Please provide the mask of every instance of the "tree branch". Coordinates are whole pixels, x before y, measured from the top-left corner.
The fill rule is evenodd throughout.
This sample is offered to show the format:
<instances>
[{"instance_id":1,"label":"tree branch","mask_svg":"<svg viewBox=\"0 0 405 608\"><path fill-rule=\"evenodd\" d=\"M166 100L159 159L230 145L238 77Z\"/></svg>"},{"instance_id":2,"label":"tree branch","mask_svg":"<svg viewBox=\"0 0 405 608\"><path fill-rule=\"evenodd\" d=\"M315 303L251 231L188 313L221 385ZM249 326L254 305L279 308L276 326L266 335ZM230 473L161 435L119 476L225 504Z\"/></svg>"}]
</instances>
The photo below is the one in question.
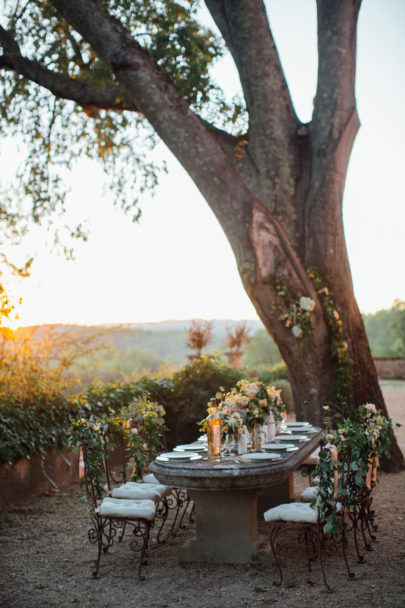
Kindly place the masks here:
<instances>
[{"instance_id":1,"label":"tree branch","mask_svg":"<svg viewBox=\"0 0 405 608\"><path fill-rule=\"evenodd\" d=\"M305 212L306 247L305 256L306 263L315 267L330 284L334 283L338 286L344 284L351 285L350 269L347 257L344 236L342 214L342 201L347 167L353 145L359 126L355 96L356 30L361 0L317 0L318 18L318 50L319 58L317 91L312 122L310 126L310 185ZM328 268L334 268L333 276L327 276ZM324 254L320 260L319 254L321 243ZM342 262L337 266L332 262L337 258ZM346 291L348 300L352 296Z\"/></svg>"},{"instance_id":2,"label":"tree branch","mask_svg":"<svg viewBox=\"0 0 405 608\"><path fill-rule=\"evenodd\" d=\"M0 26L0 44L4 52L0 57L0 68L13 70L25 78L47 89L58 98L69 99L85 108L138 111L136 105L130 101L120 85L109 83L102 87L97 88L88 81L83 79L70 77L50 70L37 61L31 60L22 56L18 44L6 30Z\"/></svg>"},{"instance_id":3,"label":"tree branch","mask_svg":"<svg viewBox=\"0 0 405 608\"><path fill-rule=\"evenodd\" d=\"M274 159L278 154L280 147L285 148L285 129L292 133L298 123L279 58L269 25L264 5L262 0L204 0L232 55L238 70L249 114L249 145L259 171L266 174Z\"/></svg>"},{"instance_id":4,"label":"tree branch","mask_svg":"<svg viewBox=\"0 0 405 608\"><path fill-rule=\"evenodd\" d=\"M241 272L254 274L254 257L245 227L250 222L250 210L255 198L241 176L235 168L235 164L203 122L189 107L185 100L164 72L118 20L109 14L104 5L96 0L53 0L53 4L61 15L74 27L111 68L115 76L133 101L190 175L210 205L227 235L237 258Z\"/></svg>"},{"instance_id":5,"label":"tree branch","mask_svg":"<svg viewBox=\"0 0 405 608\"><path fill-rule=\"evenodd\" d=\"M317 0L318 30L318 82L311 128L311 133L316 143L318 157L326 157L328 149L334 149L346 128L349 120L353 121L353 115L356 111L355 90L356 36L357 21L362 0Z\"/></svg>"}]
</instances>

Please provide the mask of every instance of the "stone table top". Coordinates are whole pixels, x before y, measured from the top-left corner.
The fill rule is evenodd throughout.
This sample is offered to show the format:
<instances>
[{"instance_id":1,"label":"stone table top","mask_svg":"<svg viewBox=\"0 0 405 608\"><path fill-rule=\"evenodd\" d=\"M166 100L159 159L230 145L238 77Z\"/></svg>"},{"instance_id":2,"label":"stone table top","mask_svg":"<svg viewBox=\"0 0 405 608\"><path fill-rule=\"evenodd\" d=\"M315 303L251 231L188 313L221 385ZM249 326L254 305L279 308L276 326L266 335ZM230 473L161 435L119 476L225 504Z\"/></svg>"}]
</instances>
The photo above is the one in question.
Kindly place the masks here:
<instances>
[{"instance_id":1,"label":"stone table top","mask_svg":"<svg viewBox=\"0 0 405 608\"><path fill-rule=\"evenodd\" d=\"M210 490L239 489L258 489L266 486L279 484L287 479L291 472L297 468L318 446L323 436L321 429L317 429L307 441L297 443L298 450L281 452L281 458L273 461L255 463L238 461L235 457L223 457L220 461L212 462L205 458L194 461L177 461L163 462L155 460L150 468L161 483L174 487L184 487L190 489Z\"/></svg>"}]
</instances>

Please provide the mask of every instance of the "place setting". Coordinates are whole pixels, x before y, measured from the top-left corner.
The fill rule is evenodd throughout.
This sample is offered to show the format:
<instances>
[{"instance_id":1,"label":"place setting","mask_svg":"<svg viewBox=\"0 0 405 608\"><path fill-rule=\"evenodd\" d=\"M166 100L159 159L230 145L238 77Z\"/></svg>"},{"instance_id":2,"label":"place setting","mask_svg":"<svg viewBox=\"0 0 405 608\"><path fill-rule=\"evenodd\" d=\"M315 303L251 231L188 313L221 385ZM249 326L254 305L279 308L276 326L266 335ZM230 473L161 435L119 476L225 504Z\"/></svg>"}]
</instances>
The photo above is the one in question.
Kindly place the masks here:
<instances>
[{"instance_id":1,"label":"place setting","mask_svg":"<svg viewBox=\"0 0 405 608\"><path fill-rule=\"evenodd\" d=\"M175 452L194 452L202 454L203 453L207 453L207 447L208 446L203 443L198 441L190 444L184 444L176 446L173 450Z\"/></svg>"},{"instance_id":2,"label":"place setting","mask_svg":"<svg viewBox=\"0 0 405 608\"><path fill-rule=\"evenodd\" d=\"M274 461L278 461L281 459L281 455L279 453L275 453L271 452L262 451L260 452L250 452L233 457L235 461L239 463L251 463L255 464L268 463Z\"/></svg>"},{"instance_id":3,"label":"place setting","mask_svg":"<svg viewBox=\"0 0 405 608\"><path fill-rule=\"evenodd\" d=\"M269 443L265 443L262 447L262 450L271 452L272 451L285 451L289 452L298 450L298 447L293 443L280 443L273 442Z\"/></svg>"},{"instance_id":4,"label":"place setting","mask_svg":"<svg viewBox=\"0 0 405 608\"><path fill-rule=\"evenodd\" d=\"M202 459L202 455L195 451L174 451L163 453L156 457L157 462L175 462L196 461Z\"/></svg>"}]
</instances>

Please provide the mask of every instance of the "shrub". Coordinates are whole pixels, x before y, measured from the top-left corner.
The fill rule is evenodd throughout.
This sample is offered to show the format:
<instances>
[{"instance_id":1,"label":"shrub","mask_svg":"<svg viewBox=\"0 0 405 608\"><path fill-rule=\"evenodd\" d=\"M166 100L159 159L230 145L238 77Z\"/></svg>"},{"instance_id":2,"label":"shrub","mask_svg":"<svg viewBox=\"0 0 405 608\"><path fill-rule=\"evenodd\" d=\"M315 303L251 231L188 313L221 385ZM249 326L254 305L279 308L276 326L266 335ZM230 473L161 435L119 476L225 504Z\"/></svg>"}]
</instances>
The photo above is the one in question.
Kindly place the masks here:
<instances>
[{"instance_id":1,"label":"shrub","mask_svg":"<svg viewBox=\"0 0 405 608\"><path fill-rule=\"evenodd\" d=\"M10 402L0 407L0 460L11 464L22 458L27 457L37 452L43 452L51 447L63 448L67 443L69 418L78 414L78 405L60 394L51 396L47 395L37 395L36 403Z\"/></svg>"},{"instance_id":2,"label":"shrub","mask_svg":"<svg viewBox=\"0 0 405 608\"><path fill-rule=\"evenodd\" d=\"M294 407L293 396L291 386L287 379L275 380L274 384L277 390L281 390L281 396L282 400L285 404L287 413L294 413Z\"/></svg>"},{"instance_id":3,"label":"shrub","mask_svg":"<svg viewBox=\"0 0 405 608\"><path fill-rule=\"evenodd\" d=\"M174 400L170 405L162 403L168 415L167 425L170 429L168 436L168 442L169 446L194 440L196 436L197 428L196 423L206 416L207 404L210 398L214 397L220 386L227 392L242 378L242 372L234 369L219 361L217 357L202 355L173 375L173 394ZM173 415L172 426L169 417L170 409Z\"/></svg>"},{"instance_id":4,"label":"shrub","mask_svg":"<svg viewBox=\"0 0 405 608\"><path fill-rule=\"evenodd\" d=\"M280 362L270 368L267 364L262 364L258 365L253 369L246 369L245 373L251 378L257 377L256 378L264 383L268 384L272 384L277 380L288 380L288 374L287 369L284 362Z\"/></svg>"}]
</instances>

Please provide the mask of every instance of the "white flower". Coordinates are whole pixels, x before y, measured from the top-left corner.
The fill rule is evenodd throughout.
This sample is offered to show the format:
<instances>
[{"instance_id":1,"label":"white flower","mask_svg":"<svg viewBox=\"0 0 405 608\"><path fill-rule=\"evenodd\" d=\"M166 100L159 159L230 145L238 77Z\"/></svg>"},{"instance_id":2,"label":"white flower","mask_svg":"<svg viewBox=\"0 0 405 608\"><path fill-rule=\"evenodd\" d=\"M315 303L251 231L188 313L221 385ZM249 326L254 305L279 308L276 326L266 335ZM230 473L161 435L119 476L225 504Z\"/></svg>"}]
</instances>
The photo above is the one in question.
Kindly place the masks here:
<instances>
[{"instance_id":1,"label":"white flower","mask_svg":"<svg viewBox=\"0 0 405 608\"><path fill-rule=\"evenodd\" d=\"M223 404L224 406L232 409L235 406L236 398L231 396L227 396L223 402Z\"/></svg>"},{"instance_id":2,"label":"white flower","mask_svg":"<svg viewBox=\"0 0 405 608\"><path fill-rule=\"evenodd\" d=\"M299 338L303 337L303 332L302 328L298 325L294 325L291 330L295 338Z\"/></svg>"},{"instance_id":3,"label":"white flower","mask_svg":"<svg viewBox=\"0 0 405 608\"><path fill-rule=\"evenodd\" d=\"M315 301L312 299L308 297L302 296L299 301L300 308L308 312L312 312L314 310L315 306Z\"/></svg>"},{"instance_id":4,"label":"white flower","mask_svg":"<svg viewBox=\"0 0 405 608\"><path fill-rule=\"evenodd\" d=\"M370 403L371 404L366 404L365 407L367 410L373 414L376 414L377 412L376 406L375 405Z\"/></svg>"},{"instance_id":5,"label":"white flower","mask_svg":"<svg viewBox=\"0 0 405 608\"><path fill-rule=\"evenodd\" d=\"M259 382L255 382L248 385L243 391L246 396L250 398L255 398L260 389L261 385Z\"/></svg>"}]
</instances>

